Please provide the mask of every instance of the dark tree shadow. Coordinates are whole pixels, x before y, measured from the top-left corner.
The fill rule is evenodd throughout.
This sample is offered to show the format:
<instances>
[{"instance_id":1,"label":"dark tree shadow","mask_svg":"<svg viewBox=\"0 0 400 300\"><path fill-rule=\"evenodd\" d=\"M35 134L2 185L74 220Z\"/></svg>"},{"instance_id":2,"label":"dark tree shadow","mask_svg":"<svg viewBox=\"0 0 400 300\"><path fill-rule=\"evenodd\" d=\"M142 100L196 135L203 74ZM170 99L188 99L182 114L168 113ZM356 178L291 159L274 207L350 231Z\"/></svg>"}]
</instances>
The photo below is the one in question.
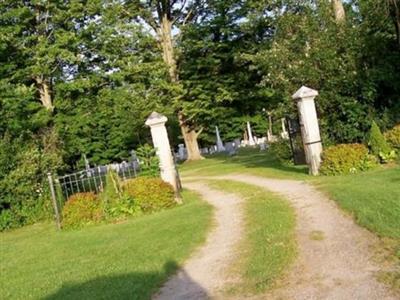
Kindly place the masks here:
<instances>
[{"instance_id":1,"label":"dark tree shadow","mask_svg":"<svg viewBox=\"0 0 400 300\"><path fill-rule=\"evenodd\" d=\"M240 165L246 168L266 168L275 169L287 173L308 174L308 165L287 165L282 163L274 157L267 150L262 152L254 150L239 152L239 153L233 156L229 156L224 154L211 155L207 157L222 161L222 163L231 163L235 164Z\"/></svg>"},{"instance_id":2,"label":"dark tree shadow","mask_svg":"<svg viewBox=\"0 0 400 300\"><path fill-rule=\"evenodd\" d=\"M136 273L131 273L112 276L103 276L92 279L82 283L66 283L56 292L43 298L47 300L76 300L123 299L132 299L136 300L147 299L151 299L151 296L158 291L158 290L171 274L173 274L178 270L178 266L175 262L171 261L165 264L163 270L160 272ZM206 293L202 287L192 280L186 275L186 277L181 279L186 283L190 282L190 285L196 285L198 290L200 289L204 291L205 298L207 298Z\"/></svg>"}]
</instances>

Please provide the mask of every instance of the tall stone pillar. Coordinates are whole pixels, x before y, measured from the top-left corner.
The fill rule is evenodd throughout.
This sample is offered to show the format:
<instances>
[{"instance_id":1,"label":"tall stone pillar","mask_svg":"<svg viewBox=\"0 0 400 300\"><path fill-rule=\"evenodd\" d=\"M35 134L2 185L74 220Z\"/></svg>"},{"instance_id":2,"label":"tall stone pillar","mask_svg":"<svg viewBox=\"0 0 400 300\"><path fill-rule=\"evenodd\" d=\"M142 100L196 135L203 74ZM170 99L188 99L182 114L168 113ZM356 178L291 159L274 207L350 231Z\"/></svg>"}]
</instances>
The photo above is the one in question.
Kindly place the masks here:
<instances>
[{"instance_id":1,"label":"tall stone pillar","mask_svg":"<svg viewBox=\"0 0 400 300\"><path fill-rule=\"evenodd\" d=\"M177 196L179 197L179 191L177 177L177 171L176 171L167 132L165 125L167 121L167 117L163 115L156 112L153 112L148 118L145 123L151 130L153 144L156 150L159 161L161 176L162 180L172 185L175 191Z\"/></svg>"},{"instance_id":2,"label":"tall stone pillar","mask_svg":"<svg viewBox=\"0 0 400 300\"><path fill-rule=\"evenodd\" d=\"M302 86L292 97L297 103L298 109L303 143L307 162L309 166L309 173L313 175L318 175L321 161L322 145L320 135L318 122L315 105L314 98L318 95L318 91Z\"/></svg>"}]
</instances>

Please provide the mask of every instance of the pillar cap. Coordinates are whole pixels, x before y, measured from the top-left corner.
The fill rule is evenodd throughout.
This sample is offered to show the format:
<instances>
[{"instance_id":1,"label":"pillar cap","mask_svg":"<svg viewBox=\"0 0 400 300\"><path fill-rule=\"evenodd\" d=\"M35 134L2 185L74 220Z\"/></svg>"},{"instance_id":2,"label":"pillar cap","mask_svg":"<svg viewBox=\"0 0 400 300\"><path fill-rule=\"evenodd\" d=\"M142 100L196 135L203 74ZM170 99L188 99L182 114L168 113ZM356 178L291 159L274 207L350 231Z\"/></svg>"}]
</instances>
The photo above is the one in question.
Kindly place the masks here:
<instances>
[{"instance_id":1,"label":"pillar cap","mask_svg":"<svg viewBox=\"0 0 400 300\"><path fill-rule=\"evenodd\" d=\"M297 92L292 95L292 98L295 100L306 98L311 98L316 96L319 94L317 90L314 90L305 86L302 86Z\"/></svg>"},{"instance_id":2,"label":"pillar cap","mask_svg":"<svg viewBox=\"0 0 400 300\"><path fill-rule=\"evenodd\" d=\"M164 124L167 122L168 118L165 116L161 114L154 111L150 115L147 119L145 123L145 125L150 126L152 126L160 124Z\"/></svg>"}]
</instances>

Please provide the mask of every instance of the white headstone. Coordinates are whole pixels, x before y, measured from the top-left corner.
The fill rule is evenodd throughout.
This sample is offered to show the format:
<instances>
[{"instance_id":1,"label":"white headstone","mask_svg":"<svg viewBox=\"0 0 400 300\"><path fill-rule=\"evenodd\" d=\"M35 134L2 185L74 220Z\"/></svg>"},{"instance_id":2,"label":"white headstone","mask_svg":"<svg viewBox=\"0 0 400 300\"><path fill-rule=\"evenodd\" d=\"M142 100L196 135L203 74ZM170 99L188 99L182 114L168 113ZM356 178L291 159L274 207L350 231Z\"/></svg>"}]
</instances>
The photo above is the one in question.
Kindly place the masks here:
<instances>
[{"instance_id":1,"label":"white headstone","mask_svg":"<svg viewBox=\"0 0 400 300\"><path fill-rule=\"evenodd\" d=\"M282 130L281 135L282 139L289 139L289 135L286 129L285 120L285 118L281 118L281 122Z\"/></svg>"},{"instance_id":2,"label":"white headstone","mask_svg":"<svg viewBox=\"0 0 400 300\"><path fill-rule=\"evenodd\" d=\"M218 126L215 126L216 132L216 136L217 142L216 140L217 146L217 150L218 152L222 152L226 150L225 149L222 141L220 135L219 131Z\"/></svg>"},{"instance_id":3,"label":"white headstone","mask_svg":"<svg viewBox=\"0 0 400 300\"><path fill-rule=\"evenodd\" d=\"M255 144L254 138L253 137L251 128L250 123L251 122L247 122L247 128L248 136L249 144L250 146L254 146Z\"/></svg>"},{"instance_id":4,"label":"white headstone","mask_svg":"<svg viewBox=\"0 0 400 300\"><path fill-rule=\"evenodd\" d=\"M180 160L185 160L186 158L186 152L185 145L183 144L179 144L178 147L178 155Z\"/></svg>"}]
</instances>

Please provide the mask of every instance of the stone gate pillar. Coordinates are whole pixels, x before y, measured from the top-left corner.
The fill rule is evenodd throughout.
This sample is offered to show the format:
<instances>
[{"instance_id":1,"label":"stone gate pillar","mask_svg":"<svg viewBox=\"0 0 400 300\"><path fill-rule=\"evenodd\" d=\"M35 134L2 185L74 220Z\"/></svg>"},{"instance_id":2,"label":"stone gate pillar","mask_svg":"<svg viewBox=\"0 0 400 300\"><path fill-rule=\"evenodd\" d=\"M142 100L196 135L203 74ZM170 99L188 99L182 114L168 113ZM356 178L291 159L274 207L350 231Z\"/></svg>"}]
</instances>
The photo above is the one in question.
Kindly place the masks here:
<instances>
[{"instance_id":1,"label":"stone gate pillar","mask_svg":"<svg viewBox=\"0 0 400 300\"><path fill-rule=\"evenodd\" d=\"M313 175L318 175L321 161L322 145L320 135L318 122L315 105L314 98L318 95L318 91L302 86L292 97L297 103L303 143L307 162L309 166L309 173Z\"/></svg>"},{"instance_id":2,"label":"stone gate pillar","mask_svg":"<svg viewBox=\"0 0 400 300\"><path fill-rule=\"evenodd\" d=\"M159 161L161 176L162 180L172 185L174 189L177 196L179 197L179 191L177 177L177 173L171 151L170 144L165 124L168 120L166 116L163 115L156 112L153 112L148 118L145 123L151 130L153 144L156 150Z\"/></svg>"}]
</instances>

